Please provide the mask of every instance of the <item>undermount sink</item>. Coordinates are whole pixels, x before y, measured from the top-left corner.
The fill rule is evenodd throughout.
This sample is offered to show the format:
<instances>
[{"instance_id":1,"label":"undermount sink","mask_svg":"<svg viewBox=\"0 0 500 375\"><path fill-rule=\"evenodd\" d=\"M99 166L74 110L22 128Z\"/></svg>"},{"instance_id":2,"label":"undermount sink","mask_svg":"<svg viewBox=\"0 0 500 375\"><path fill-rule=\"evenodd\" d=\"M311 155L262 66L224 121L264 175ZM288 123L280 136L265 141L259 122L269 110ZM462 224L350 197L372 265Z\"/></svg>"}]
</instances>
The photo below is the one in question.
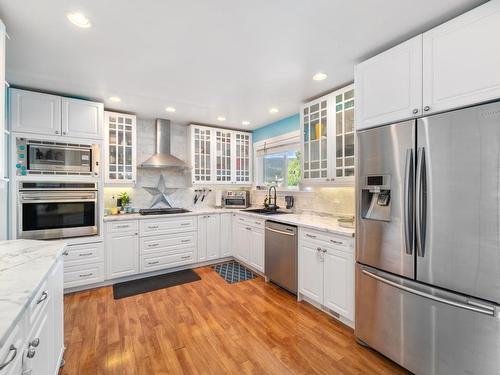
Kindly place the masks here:
<instances>
[{"instance_id":1,"label":"undermount sink","mask_svg":"<svg viewBox=\"0 0 500 375\"><path fill-rule=\"evenodd\" d=\"M286 214L289 213L285 211L273 210L268 209L264 208L257 208L255 209L246 209L241 211L246 212L248 212L266 215L282 214Z\"/></svg>"}]
</instances>

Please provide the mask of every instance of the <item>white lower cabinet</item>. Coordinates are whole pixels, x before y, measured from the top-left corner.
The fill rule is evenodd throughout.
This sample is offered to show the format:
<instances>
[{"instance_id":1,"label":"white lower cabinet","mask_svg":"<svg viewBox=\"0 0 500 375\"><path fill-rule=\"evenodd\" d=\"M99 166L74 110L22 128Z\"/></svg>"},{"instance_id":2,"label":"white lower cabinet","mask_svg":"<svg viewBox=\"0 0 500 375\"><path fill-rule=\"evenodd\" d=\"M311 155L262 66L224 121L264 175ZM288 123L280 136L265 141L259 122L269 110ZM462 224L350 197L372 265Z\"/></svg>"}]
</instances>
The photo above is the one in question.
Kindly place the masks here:
<instances>
[{"instance_id":1,"label":"white lower cabinet","mask_svg":"<svg viewBox=\"0 0 500 375\"><path fill-rule=\"evenodd\" d=\"M299 243L299 298L303 296L337 313L352 322L354 321L354 271L355 267L354 252L354 242L352 238L327 234L324 232L301 229Z\"/></svg>"},{"instance_id":2,"label":"white lower cabinet","mask_svg":"<svg viewBox=\"0 0 500 375\"><path fill-rule=\"evenodd\" d=\"M64 287L69 288L101 282L105 279L104 255L105 251L103 242L92 243L67 246L64 258Z\"/></svg>"},{"instance_id":3,"label":"white lower cabinet","mask_svg":"<svg viewBox=\"0 0 500 375\"><path fill-rule=\"evenodd\" d=\"M265 269L264 259L265 257L265 247L264 226L265 220L258 219L241 215L233 214L232 231L232 240L233 256L240 261L263 273Z\"/></svg>"},{"instance_id":4,"label":"white lower cabinet","mask_svg":"<svg viewBox=\"0 0 500 375\"><path fill-rule=\"evenodd\" d=\"M44 375L54 375L58 373L64 349L63 310L63 260L59 258L36 292L18 321L11 331L7 338L0 346L0 364L5 365L0 371L1 375L19 375L23 374Z\"/></svg>"},{"instance_id":5,"label":"white lower cabinet","mask_svg":"<svg viewBox=\"0 0 500 375\"><path fill-rule=\"evenodd\" d=\"M232 255L232 213L224 213L220 215L220 257L227 257Z\"/></svg>"},{"instance_id":6,"label":"white lower cabinet","mask_svg":"<svg viewBox=\"0 0 500 375\"><path fill-rule=\"evenodd\" d=\"M197 260L201 262L220 258L220 214L211 214L209 215L202 215L198 217L198 243Z\"/></svg>"},{"instance_id":7,"label":"white lower cabinet","mask_svg":"<svg viewBox=\"0 0 500 375\"><path fill-rule=\"evenodd\" d=\"M139 270L139 239L138 232L131 231L133 232L106 233L107 274L107 278L110 279L122 277L137 274Z\"/></svg>"}]
</instances>

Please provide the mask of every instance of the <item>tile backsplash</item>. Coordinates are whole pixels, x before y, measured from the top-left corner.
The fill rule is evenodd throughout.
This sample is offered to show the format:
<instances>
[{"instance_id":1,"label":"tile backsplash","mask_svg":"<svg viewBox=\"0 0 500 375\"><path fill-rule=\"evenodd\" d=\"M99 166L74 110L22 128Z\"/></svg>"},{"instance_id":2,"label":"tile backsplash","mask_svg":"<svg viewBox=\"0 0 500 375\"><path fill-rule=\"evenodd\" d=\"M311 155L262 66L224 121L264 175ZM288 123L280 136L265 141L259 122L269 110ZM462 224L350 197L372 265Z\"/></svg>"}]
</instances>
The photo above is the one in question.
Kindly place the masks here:
<instances>
[{"instance_id":1,"label":"tile backsplash","mask_svg":"<svg viewBox=\"0 0 500 375\"><path fill-rule=\"evenodd\" d=\"M156 187L161 173L164 177L166 187L169 189L169 197L174 206L188 208L202 208L215 206L215 189L226 190L226 187L212 186L212 190L205 198L203 202L199 201L194 206L195 189L201 188L192 186L190 172L181 172L170 169L159 170L137 168L137 183L135 187L104 187L104 203L107 208L116 206L116 198L120 193L125 191L129 193L133 207L140 208L149 207L153 196L141 187ZM313 188L309 191L303 192L278 192L278 204L281 208L286 206L284 199L284 195L294 195L294 210L301 211L313 211L317 213L325 213L337 215L354 215L355 209L354 188L346 187L330 188ZM137 119L137 160L139 164L155 152L155 119ZM173 155L183 160L188 160L188 126L181 124L171 123L171 150ZM251 195L251 202L253 206L262 206L268 190L252 190ZM234 186L228 186L227 189L236 190Z\"/></svg>"}]
</instances>

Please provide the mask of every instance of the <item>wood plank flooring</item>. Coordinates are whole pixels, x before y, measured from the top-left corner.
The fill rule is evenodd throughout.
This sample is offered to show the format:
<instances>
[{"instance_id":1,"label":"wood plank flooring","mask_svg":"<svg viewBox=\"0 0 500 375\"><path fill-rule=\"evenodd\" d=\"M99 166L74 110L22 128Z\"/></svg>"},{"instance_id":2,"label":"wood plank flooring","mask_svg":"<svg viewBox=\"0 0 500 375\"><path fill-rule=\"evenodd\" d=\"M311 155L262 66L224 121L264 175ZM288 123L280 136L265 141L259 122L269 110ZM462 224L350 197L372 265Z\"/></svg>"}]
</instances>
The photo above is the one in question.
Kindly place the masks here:
<instances>
[{"instance_id":1,"label":"wood plank flooring","mask_svg":"<svg viewBox=\"0 0 500 375\"><path fill-rule=\"evenodd\" d=\"M227 283L209 267L196 269L202 280L195 282L114 301L111 286L72 294L65 296L65 343L67 347L62 375L91 374L256 374L406 374L405 370L372 350L362 347L355 342L352 330L304 302L298 303L293 296L260 278L231 285Z\"/></svg>"}]
</instances>

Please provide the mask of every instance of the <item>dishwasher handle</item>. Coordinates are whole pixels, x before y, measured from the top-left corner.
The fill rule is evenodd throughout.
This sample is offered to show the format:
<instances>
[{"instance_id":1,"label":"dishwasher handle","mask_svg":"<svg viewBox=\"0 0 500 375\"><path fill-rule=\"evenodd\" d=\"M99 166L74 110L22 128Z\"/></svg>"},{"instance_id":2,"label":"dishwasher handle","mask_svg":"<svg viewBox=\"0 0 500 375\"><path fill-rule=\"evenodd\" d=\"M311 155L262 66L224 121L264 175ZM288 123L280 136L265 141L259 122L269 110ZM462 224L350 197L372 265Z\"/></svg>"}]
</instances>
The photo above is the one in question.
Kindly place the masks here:
<instances>
[{"instance_id":1,"label":"dishwasher handle","mask_svg":"<svg viewBox=\"0 0 500 375\"><path fill-rule=\"evenodd\" d=\"M291 236L295 236L296 234L294 233L282 231L274 229L267 227L265 229L272 232L281 234Z\"/></svg>"}]
</instances>

